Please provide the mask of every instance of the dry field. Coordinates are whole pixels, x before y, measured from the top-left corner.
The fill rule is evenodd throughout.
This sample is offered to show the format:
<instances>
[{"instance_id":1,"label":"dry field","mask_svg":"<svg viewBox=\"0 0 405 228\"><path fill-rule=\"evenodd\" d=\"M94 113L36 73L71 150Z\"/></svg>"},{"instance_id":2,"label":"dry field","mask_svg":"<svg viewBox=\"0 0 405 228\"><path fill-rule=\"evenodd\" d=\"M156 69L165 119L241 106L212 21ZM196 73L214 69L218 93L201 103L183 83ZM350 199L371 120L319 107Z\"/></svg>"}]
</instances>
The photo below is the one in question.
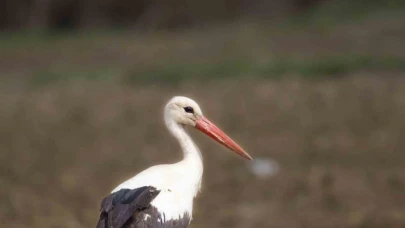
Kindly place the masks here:
<instances>
[{"instance_id":1,"label":"dry field","mask_svg":"<svg viewBox=\"0 0 405 228\"><path fill-rule=\"evenodd\" d=\"M0 220L6 228L77 228L94 227L97 221L100 200L118 184L142 170L154 164L174 162L182 157L178 146L165 128L162 118L164 104L174 95L190 96L199 102L205 114L237 141L255 158L273 158L281 165L277 175L261 179L250 172L250 164L190 128L192 134L203 152L205 171L201 193L195 202L193 228L220 227L246 228L253 227L323 228L327 227L370 228L405 227L405 50L404 13L382 13L372 18L325 27L272 28L247 23L178 33L155 33L151 34L123 33L42 36L30 35L0 35Z\"/></svg>"},{"instance_id":2,"label":"dry field","mask_svg":"<svg viewBox=\"0 0 405 228\"><path fill-rule=\"evenodd\" d=\"M392 73L383 78L369 72L364 72L334 80L227 80L216 83L187 82L174 86L157 85L141 86L126 86L110 83L80 83L27 90L5 88L1 90L0 134L1 162L0 219L6 227L93 227L97 219L100 200L117 184L152 164L173 162L182 157L179 149L164 127L162 117L163 105L171 96L179 94L191 96L198 101L207 115L240 143L256 158L271 158L280 162L280 171L275 177L259 178L250 173L249 163L237 157L199 133L192 133L203 152L205 164L202 192L196 200L193 227L403 227L405 223L405 140L405 78Z\"/></svg>"}]
</instances>

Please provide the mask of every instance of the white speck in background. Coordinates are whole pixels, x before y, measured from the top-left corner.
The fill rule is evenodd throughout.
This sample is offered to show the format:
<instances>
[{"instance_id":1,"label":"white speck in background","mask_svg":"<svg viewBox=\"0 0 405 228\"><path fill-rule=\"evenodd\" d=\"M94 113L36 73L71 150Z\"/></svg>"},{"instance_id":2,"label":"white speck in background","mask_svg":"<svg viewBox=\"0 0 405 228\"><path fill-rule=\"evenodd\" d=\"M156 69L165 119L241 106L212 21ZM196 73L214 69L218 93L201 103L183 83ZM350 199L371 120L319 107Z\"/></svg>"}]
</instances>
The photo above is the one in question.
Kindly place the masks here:
<instances>
[{"instance_id":1,"label":"white speck in background","mask_svg":"<svg viewBox=\"0 0 405 228\"><path fill-rule=\"evenodd\" d=\"M279 171L280 167L278 162L272 159L266 158L255 158L251 163L249 168L254 175L260 178L265 178L276 175Z\"/></svg>"}]
</instances>

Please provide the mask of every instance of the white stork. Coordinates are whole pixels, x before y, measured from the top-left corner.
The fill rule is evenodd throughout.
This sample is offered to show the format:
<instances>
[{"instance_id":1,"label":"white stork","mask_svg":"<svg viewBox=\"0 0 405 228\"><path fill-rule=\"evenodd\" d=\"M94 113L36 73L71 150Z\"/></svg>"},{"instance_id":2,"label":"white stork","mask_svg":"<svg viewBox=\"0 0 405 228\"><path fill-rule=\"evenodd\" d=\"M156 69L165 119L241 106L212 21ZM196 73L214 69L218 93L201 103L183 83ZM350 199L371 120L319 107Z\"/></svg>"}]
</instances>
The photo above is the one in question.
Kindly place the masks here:
<instances>
[{"instance_id":1,"label":"white stork","mask_svg":"<svg viewBox=\"0 0 405 228\"><path fill-rule=\"evenodd\" d=\"M238 154L247 159L252 160L249 154L245 151L221 130L203 116L201 109L195 101L186 97L176 96L169 101L166 106L164 112L164 117L165 123L171 134L178 140L183 151L184 158L179 162L172 164L166 164L153 166L141 172L132 178L124 182L118 186L106 197L101 201L101 212L97 227L98 228L186 228L189 224L192 218L193 200L200 189L203 170L202 157L200 151L186 131L186 126L192 126L214 139L221 144Z\"/></svg>"}]
</instances>

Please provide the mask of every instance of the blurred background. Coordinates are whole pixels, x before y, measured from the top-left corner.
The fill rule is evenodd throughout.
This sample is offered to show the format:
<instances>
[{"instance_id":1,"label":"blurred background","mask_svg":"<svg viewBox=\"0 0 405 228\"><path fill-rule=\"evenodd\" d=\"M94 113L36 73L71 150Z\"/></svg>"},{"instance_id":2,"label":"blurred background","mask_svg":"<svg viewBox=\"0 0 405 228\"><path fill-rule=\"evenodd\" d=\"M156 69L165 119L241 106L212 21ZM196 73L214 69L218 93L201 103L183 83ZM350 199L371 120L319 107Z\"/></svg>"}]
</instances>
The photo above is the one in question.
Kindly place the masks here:
<instances>
[{"instance_id":1,"label":"blurred background","mask_svg":"<svg viewBox=\"0 0 405 228\"><path fill-rule=\"evenodd\" d=\"M5 227L25 228L66 227L95 227L99 214L100 201L118 184L151 165L175 162L182 157L176 141L170 136L163 123L163 106L174 95L190 96L198 102L207 116L238 142L255 158L254 162L245 161L199 133L191 132L203 153L205 170L201 192L195 203L193 228L214 227L298 227L344 227L357 228L380 227L405 227L405 0L227 0L207 1L161 0L0 0L0 220Z\"/></svg>"}]
</instances>

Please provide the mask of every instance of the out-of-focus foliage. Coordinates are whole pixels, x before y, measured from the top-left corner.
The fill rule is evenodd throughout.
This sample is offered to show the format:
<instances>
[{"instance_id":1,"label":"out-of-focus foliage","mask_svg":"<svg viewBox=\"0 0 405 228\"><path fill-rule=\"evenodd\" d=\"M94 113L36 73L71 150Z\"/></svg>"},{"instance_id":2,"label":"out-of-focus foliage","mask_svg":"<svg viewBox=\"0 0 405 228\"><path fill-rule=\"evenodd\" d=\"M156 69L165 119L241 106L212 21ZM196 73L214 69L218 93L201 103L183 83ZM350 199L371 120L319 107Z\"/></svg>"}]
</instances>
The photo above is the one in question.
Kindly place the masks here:
<instances>
[{"instance_id":1,"label":"out-of-focus foliage","mask_svg":"<svg viewBox=\"0 0 405 228\"><path fill-rule=\"evenodd\" d=\"M202 150L205 168L201 194L197 196L191 228L216 227L231 228L263 227L316 228L335 227L364 228L368 227L401 228L405 227L405 43L405 15L404 1L396 0L377 1L303 0L168 1L104 0L9 0L0 2L0 201L0 220L3 226L13 228L94 227L98 217L100 200L118 184L151 165L174 162L181 158L180 148L165 128L162 119L164 103L173 95L187 95L198 101L204 112L238 142L256 159L276 161L278 171L272 176L256 177L249 164L190 128L191 133ZM68 29L66 33L56 29Z\"/></svg>"},{"instance_id":2,"label":"out-of-focus foliage","mask_svg":"<svg viewBox=\"0 0 405 228\"><path fill-rule=\"evenodd\" d=\"M133 26L150 29L163 28L177 28L223 21L227 21L249 16L268 16L274 18L283 14L288 14L301 11L326 0L274 0L270 1L256 0L215 0L201 1L173 0L15 0L2 0L0 11L0 28L7 28L11 29L20 28L74 28L120 26Z\"/></svg>"},{"instance_id":3,"label":"out-of-focus foliage","mask_svg":"<svg viewBox=\"0 0 405 228\"><path fill-rule=\"evenodd\" d=\"M181 28L198 26L246 19L263 20L273 23L292 16L303 15L316 12L328 20L334 17L340 20L347 20L350 16L381 8L395 8L399 6L403 7L404 3L400 0L365 0L359 1L337 0L209 0L205 1L201 0L192 1L182 0L14 0L0 0L0 29L14 30L19 29L56 29L89 28L128 27L132 27L149 30Z\"/></svg>"}]
</instances>

